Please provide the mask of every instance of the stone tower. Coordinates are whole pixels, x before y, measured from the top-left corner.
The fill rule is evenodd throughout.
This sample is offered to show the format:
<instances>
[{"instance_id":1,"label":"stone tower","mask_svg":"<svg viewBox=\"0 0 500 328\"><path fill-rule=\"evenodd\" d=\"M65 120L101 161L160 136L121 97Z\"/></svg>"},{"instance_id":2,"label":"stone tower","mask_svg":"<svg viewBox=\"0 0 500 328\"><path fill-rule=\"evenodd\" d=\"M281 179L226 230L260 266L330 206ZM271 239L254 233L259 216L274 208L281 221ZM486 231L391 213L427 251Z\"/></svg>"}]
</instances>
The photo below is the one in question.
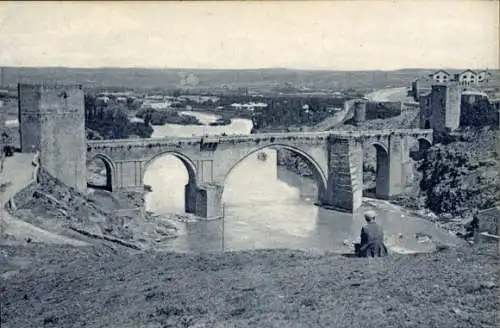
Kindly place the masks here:
<instances>
[{"instance_id":1,"label":"stone tower","mask_svg":"<svg viewBox=\"0 0 500 328\"><path fill-rule=\"evenodd\" d=\"M411 85L411 95L415 101L419 102L420 85L420 81L417 79L413 81Z\"/></svg>"},{"instance_id":2,"label":"stone tower","mask_svg":"<svg viewBox=\"0 0 500 328\"><path fill-rule=\"evenodd\" d=\"M354 101L354 112L353 121L355 125L358 125L366 121L366 113L367 101L364 99L358 99Z\"/></svg>"},{"instance_id":3,"label":"stone tower","mask_svg":"<svg viewBox=\"0 0 500 328\"><path fill-rule=\"evenodd\" d=\"M456 83L450 83L443 85L432 85L431 98L430 102L431 108L431 127L436 131L454 130L458 128L460 123L461 99L461 91L459 85Z\"/></svg>"},{"instance_id":4,"label":"stone tower","mask_svg":"<svg viewBox=\"0 0 500 328\"><path fill-rule=\"evenodd\" d=\"M433 85L430 93L419 97L420 107L420 128L428 129L431 128L435 131L443 132L444 131L452 131L458 128L460 124L461 106L461 90L459 85L455 82L451 82L446 84L439 84Z\"/></svg>"},{"instance_id":5,"label":"stone tower","mask_svg":"<svg viewBox=\"0 0 500 328\"><path fill-rule=\"evenodd\" d=\"M38 84L18 84L19 106L19 119L21 146L21 152L30 152L35 148L40 149L40 162L43 169L68 186L74 188L81 193L86 191L86 147L85 124L84 93L81 86L76 85Z\"/></svg>"}]
</instances>

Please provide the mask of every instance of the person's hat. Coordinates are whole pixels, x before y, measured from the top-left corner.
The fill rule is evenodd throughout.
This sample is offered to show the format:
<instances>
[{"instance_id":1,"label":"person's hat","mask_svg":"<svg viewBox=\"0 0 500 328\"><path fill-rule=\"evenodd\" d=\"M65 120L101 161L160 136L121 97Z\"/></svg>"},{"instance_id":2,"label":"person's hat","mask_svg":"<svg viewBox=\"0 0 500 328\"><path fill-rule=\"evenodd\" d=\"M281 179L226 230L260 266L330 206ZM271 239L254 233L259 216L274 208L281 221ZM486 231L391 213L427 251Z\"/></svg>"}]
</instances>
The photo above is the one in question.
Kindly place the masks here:
<instances>
[{"instance_id":1,"label":"person's hat","mask_svg":"<svg viewBox=\"0 0 500 328\"><path fill-rule=\"evenodd\" d=\"M374 211L370 210L368 212L367 210L364 214L365 218L372 219L374 219L376 217L376 213Z\"/></svg>"}]
</instances>

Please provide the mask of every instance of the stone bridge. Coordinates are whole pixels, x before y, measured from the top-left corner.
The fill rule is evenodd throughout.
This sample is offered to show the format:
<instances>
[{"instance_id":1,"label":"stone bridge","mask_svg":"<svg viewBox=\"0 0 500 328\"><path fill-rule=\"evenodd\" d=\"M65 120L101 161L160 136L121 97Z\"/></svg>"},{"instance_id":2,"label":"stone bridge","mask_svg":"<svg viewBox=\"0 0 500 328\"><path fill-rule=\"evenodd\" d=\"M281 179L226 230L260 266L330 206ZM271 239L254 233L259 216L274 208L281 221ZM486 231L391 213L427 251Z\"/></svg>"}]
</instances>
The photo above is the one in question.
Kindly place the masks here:
<instances>
[{"instance_id":1,"label":"stone bridge","mask_svg":"<svg viewBox=\"0 0 500 328\"><path fill-rule=\"evenodd\" d=\"M107 173L107 188L112 191L144 191L144 174L150 164L157 158L166 154L174 155L184 163L189 176L189 181L185 188L185 211L204 217L217 217L221 215L221 200L225 181L233 168L250 155L265 148L284 148L298 154L312 169L319 187L317 204L351 212L359 208L362 201L363 169L363 149L368 145L373 145L377 153L376 196L385 199L400 193L408 183L407 178L411 171L410 146L418 142L419 147L429 147L432 143L432 130L415 130L410 130L335 132L289 133L275 133L244 135L192 137L186 138L154 138L150 139L87 141L87 163L97 158L105 162Z\"/></svg>"}]
</instances>

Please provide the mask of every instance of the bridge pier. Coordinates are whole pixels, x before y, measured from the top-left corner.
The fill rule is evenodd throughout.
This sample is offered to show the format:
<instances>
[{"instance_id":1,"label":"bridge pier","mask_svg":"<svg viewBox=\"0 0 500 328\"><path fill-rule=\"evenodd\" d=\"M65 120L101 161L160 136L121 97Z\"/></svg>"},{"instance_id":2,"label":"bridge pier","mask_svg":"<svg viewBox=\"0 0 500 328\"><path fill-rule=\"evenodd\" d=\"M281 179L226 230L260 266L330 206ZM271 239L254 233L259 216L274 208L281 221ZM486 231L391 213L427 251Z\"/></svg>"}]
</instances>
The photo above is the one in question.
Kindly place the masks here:
<instances>
[{"instance_id":1,"label":"bridge pier","mask_svg":"<svg viewBox=\"0 0 500 328\"><path fill-rule=\"evenodd\" d=\"M414 177L413 166L412 160L410 156L410 141L408 136L402 136L401 156L402 158L401 162L402 170L402 176L401 180L402 186L402 192L407 188L412 186Z\"/></svg>"},{"instance_id":2,"label":"bridge pier","mask_svg":"<svg viewBox=\"0 0 500 328\"><path fill-rule=\"evenodd\" d=\"M223 186L216 184L205 184L197 188L196 195L195 214L200 217L207 218L219 218L223 216L222 209L222 200Z\"/></svg>"},{"instance_id":3,"label":"bridge pier","mask_svg":"<svg viewBox=\"0 0 500 328\"><path fill-rule=\"evenodd\" d=\"M189 181L185 186L185 212L188 213L196 214L196 208L197 192L198 190L196 184L193 182Z\"/></svg>"},{"instance_id":4,"label":"bridge pier","mask_svg":"<svg viewBox=\"0 0 500 328\"><path fill-rule=\"evenodd\" d=\"M389 139L388 169L387 184L387 188L383 194L376 195L382 199L388 199L394 196L402 193L403 189L403 162L402 164L403 156L403 141L401 135L391 135Z\"/></svg>"},{"instance_id":5,"label":"bridge pier","mask_svg":"<svg viewBox=\"0 0 500 328\"><path fill-rule=\"evenodd\" d=\"M221 199L223 190L223 186L215 184L208 184L197 186L195 182L190 182L185 185L185 212L190 213L203 218L218 218L222 216L222 212Z\"/></svg>"},{"instance_id":6,"label":"bridge pier","mask_svg":"<svg viewBox=\"0 0 500 328\"><path fill-rule=\"evenodd\" d=\"M329 169L327 196L322 205L353 213L362 206L363 170L363 163L362 159L363 151L361 141L353 138L349 139L345 138L331 138L329 145L328 155Z\"/></svg>"}]
</instances>

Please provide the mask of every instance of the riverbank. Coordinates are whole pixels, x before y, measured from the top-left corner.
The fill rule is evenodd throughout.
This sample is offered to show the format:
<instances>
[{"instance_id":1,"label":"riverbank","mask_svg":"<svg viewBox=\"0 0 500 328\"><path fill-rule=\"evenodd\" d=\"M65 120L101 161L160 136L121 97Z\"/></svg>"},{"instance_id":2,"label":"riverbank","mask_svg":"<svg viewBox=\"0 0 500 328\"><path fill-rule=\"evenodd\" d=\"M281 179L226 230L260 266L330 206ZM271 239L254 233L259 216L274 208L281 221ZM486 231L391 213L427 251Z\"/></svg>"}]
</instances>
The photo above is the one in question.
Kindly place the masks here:
<instances>
[{"instance_id":1,"label":"riverbank","mask_svg":"<svg viewBox=\"0 0 500 328\"><path fill-rule=\"evenodd\" d=\"M166 109L144 108L136 112L135 117L143 120L146 125L151 124L151 125L160 126L167 124L186 125L204 125L195 116L184 114L174 110Z\"/></svg>"},{"instance_id":2,"label":"riverbank","mask_svg":"<svg viewBox=\"0 0 500 328\"><path fill-rule=\"evenodd\" d=\"M371 259L352 259L329 253L317 254L288 250L266 250L197 255L168 253L161 254L151 253L132 254L95 247L52 246L32 244L20 247L0 247L0 273L4 281L1 291L2 327L105 327L109 328L130 327L365 327L368 319L371 327L493 327L497 325L499 305L498 296L497 265L499 258L496 248L490 245L445 250L439 253Z\"/></svg>"}]
</instances>

